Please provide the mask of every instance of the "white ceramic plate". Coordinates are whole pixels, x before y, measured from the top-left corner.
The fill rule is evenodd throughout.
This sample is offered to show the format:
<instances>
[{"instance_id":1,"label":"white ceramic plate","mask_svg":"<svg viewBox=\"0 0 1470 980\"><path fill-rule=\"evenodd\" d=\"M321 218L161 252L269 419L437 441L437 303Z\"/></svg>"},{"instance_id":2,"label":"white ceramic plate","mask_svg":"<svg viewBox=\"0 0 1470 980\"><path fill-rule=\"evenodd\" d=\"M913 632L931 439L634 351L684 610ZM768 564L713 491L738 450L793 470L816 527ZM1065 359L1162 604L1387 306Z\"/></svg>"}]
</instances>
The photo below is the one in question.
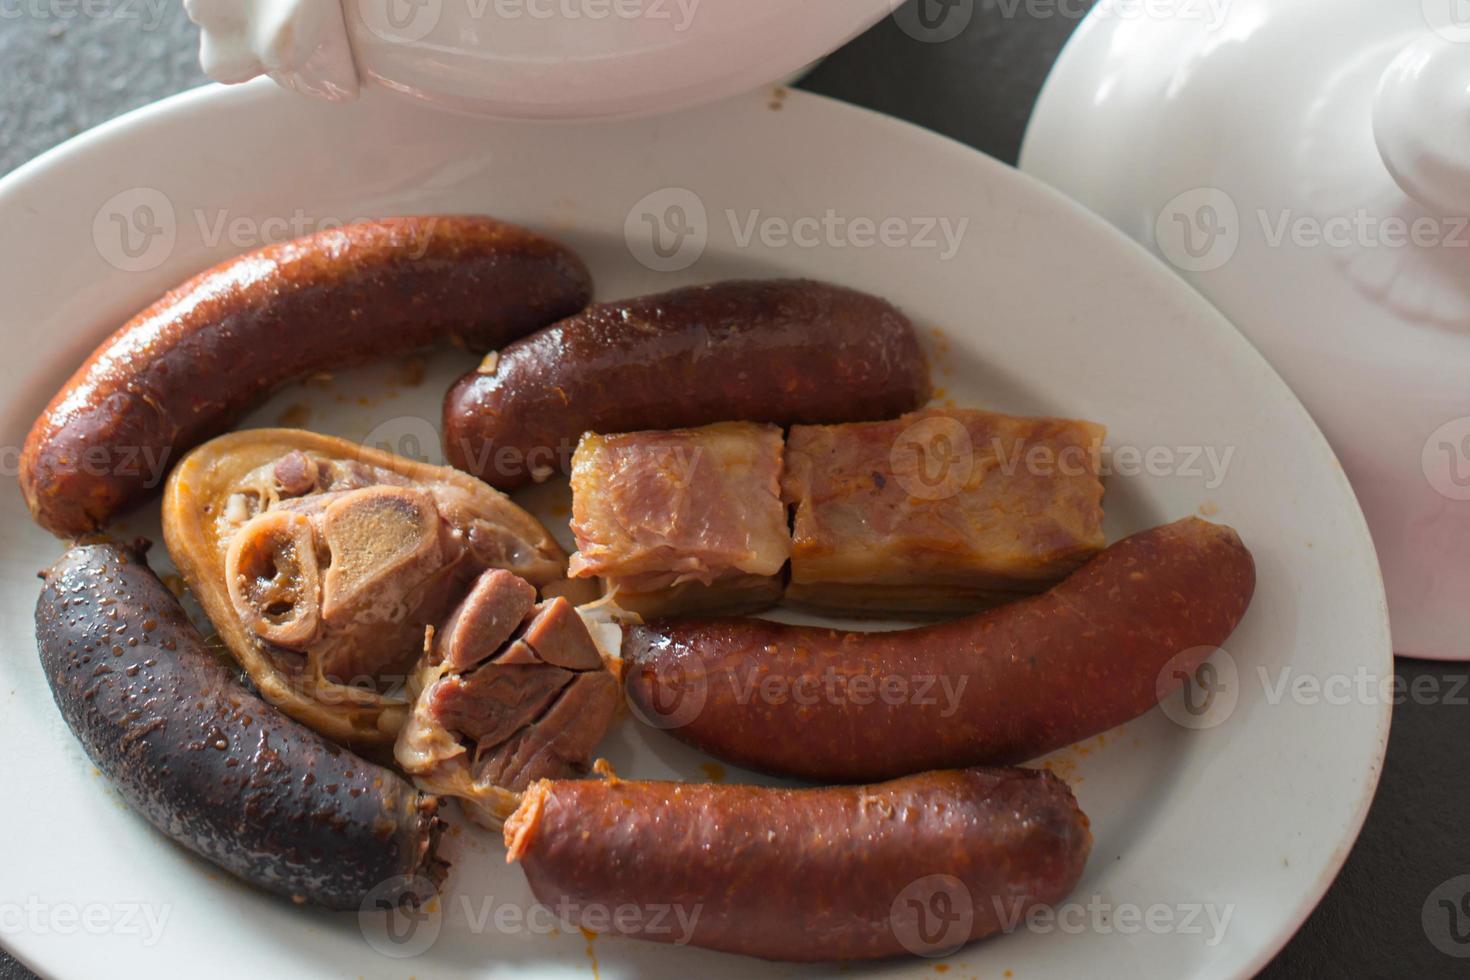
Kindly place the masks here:
<instances>
[{"instance_id":1,"label":"white ceramic plate","mask_svg":"<svg viewBox=\"0 0 1470 980\"><path fill-rule=\"evenodd\" d=\"M947 961L957 976L1246 976L1265 963L1316 904L1350 849L1375 787L1388 729L1389 703L1374 692L1343 695L1340 679L1390 677L1390 651L1381 581L1361 513L1327 444L1283 383L1230 325L1165 268L1100 220L998 162L906 124L798 92L779 102L763 93L672 117L569 128L471 122L370 93L352 106L322 106L262 84L190 93L100 128L27 166L0 185L0 325L7 347L0 444L16 446L43 402L93 345L126 316L193 271L300 225L400 212L483 210L561 235L588 259L605 299L738 275L814 275L882 293L910 312L929 340L944 398L1010 412L1080 415L1108 423L1116 473L1107 482L1110 537L1202 511L1238 527L1259 561L1259 593L1223 659L1212 727L1189 731L1180 703L1048 760L1073 783L1097 835L1088 870L1062 918L964 948ZM127 810L90 765L58 716L31 651L35 575L61 548L27 520L17 491L0 492L0 717L9 751L1 772L0 940L36 969L56 975L381 976L547 975L620 977L793 975L808 971L706 952L526 927L498 928L528 907L530 893L494 838L467 830L449 841L457 865L429 949L410 961L390 960L365 940L357 916L297 908L243 886L173 846ZM267 425L304 402L312 427L409 451L430 446L444 384L475 359L452 351L433 358L421 385L404 385L399 364L363 369L328 389L291 388L249 420ZM607 739L605 750L626 776L705 778L700 756L629 720ZM856 967L851 974L935 976L934 963L916 959ZM156 533L152 510L125 521L126 533ZM1290 692L1299 677L1325 686L1316 697Z\"/></svg>"}]
</instances>

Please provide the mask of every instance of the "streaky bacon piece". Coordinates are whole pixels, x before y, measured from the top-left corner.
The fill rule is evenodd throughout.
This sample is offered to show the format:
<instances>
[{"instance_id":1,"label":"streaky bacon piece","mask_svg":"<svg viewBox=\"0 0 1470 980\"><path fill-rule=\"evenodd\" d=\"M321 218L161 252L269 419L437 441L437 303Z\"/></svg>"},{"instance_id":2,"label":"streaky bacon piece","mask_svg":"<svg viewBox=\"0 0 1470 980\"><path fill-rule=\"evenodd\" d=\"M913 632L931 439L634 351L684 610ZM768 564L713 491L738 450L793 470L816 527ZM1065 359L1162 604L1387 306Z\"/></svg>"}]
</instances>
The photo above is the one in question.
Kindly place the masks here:
<instances>
[{"instance_id":1,"label":"streaky bacon piece","mask_svg":"<svg viewBox=\"0 0 1470 980\"><path fill-rule=\"evenodd\" d=\"M964 612L1044 590L1069 575L1103 548L1100 464L1104 427L1090 422L1048 418L1019 418L979 410L930 409L885 422L793 427L787 438L783 497L795 509L791 577L786 598L801 604L858 615Z\"/></svg>"},{"instance_id":2,"label":"streaky bacon piece","mask_svg":"<svg viewBox=\"0 0 1470 980\"><path fill-rule=\"evenodd\" d=\"M691 429L583 436L574 455L572 467L573 508L572 527L579 548L568 567L571 577L600 576L620 607L648 617L703 611L754 611L779 599L782 589L780 576L791 549L785 506L781 500L782 432L777 426L732 421Z\"/></svg>"}]
</instances>

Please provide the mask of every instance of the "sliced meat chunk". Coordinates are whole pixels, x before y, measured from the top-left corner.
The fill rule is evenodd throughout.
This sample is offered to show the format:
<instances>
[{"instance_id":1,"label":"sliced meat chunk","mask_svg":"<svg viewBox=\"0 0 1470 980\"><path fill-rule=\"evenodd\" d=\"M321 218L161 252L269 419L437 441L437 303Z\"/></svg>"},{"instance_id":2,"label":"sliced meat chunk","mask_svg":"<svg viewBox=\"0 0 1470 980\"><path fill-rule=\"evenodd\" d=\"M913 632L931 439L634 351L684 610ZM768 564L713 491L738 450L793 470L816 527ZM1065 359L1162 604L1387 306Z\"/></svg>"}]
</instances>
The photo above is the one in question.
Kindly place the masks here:
<instances>
[{"instance_id":1,"label":"sliced meat chunk","mask_svg":"<svg viewBox=\"0 0 1470 980\"><path fill-rule=\"evenodd\" d=\"M316 489L319 476L316 462L304 452L297 450L289 453L276 462L273 472L275 488L282 498L293 498L305 495Z\"/></svg>"},{"instance_id":2,"label":"sliced meat chunk","mask_svg":"<svg viewBox=\"0 0 1470 980\"><path fill-rule=\"evenodd\" d=\"M474 764L477 781L515 790L523 790L539 778L553 778L587 770L591 755L613 718L618 697L618 685L608 671L589 671L578 674L543 716L508 740L497 744L483 738L477 747Z\"/></svg>"},{"instance_id":3,"label":"sliced meat chunk","mask_svg":"<svg viewBox=\"0 0 1470 980\"><path fill-rule=\"evenodd\" d=\"M592 637L583 621L570 602L563 598L555 598L540 605L518 641L530 647L538 659L548 664L579 671L594 670L602 667L602 658Z\"/></svg>"},{"instance_id":4,"label":"sliced meat chunk","mask_svg":"<svg viewBox=\"0 0 1470 980\"><path fill-rule=\"evenodd\" d=\"M398 764L419 783L459 799L472 819L494 828L515 808L518 793L536 778L562 776L586 770L594 750L613 718L621 687L582 616L565 598L556 597L540 604L512 622L514 613L523 607L526 589L485 574L479 580L419 664L409 684L414 703L394 749ZM498 635L504 645L496 650L484 641Z\"/></svg>"},{"instance_id":5,"label":"sliced meat chunk","mask_svg":"<svg viewBox=\"0 0 1470 980\"><path fill-rule=\"evenodd\" d=\"M1018 418L978 410L930 409L885 422L793 427L787 438L783 496L795 509L791 576L786 595L792 601L832 611L869 615L893 612L962 612L1048 588L1096 555L1104 545L1099 469L1104 427L1089 422L1046 418Z\"/></svg>"},{"instance_id":6,"label":"sliced meat chunk","mask_svg":"<svg viewBox=\"0 0 1470 980\"><path fill-rule=\"evenodd\" d=\"M536 604L536 589L528 581L501 569L491 569L480 576L468 595L439 632L439 651L450 670L463 671L489 658L506 643L521 625Z\"/></svg>"},{"instance_id":7,"label":"sliced meat chunk","mask_svg":"<svg viewBox=\"0 0 1470 980\"><path fill-rule=\"evenodd\" d=\"M573 672L545 665L517 665L505 667L497 665L492 669L481 669L466 675L446 675L428 690L429 709L436 721L447 729L477 742L499 744L533 723L544 714L558 694L573 681Z\"/></svg>"},{"instance_id":8,"label":"sliced meat chunk","mask_svg":"<svg viewBox=\"0 0 1470 980\"><path fill-rule=\"evenodd\" d=\"M572 577L600 576L621 607L649 617L696 611L753 611L780 597L780 575L790 553L790 537L779 485L782 471L782 432L775 426L734 421L690 429L583 436L572 459L573 529L579 547L569 566Z\"/></svg>"}]
</instances>

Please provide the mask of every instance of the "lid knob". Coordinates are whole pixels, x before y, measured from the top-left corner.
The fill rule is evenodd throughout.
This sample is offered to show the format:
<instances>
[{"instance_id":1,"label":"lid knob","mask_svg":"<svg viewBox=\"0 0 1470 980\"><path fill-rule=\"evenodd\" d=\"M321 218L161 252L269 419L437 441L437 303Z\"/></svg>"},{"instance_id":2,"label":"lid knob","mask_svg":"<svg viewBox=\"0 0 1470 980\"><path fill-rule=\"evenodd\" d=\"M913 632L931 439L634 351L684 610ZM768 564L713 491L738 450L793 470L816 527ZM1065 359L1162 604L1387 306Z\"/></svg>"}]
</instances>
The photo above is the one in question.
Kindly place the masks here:
<instances>
[{"instance_id":1,"label":"lid knob","mask_svg":"<svg viewBox=\"0 0 1470 980\"><path fill-rule=\"evenodd\" d=\"M1373 131L1381 158L1401 189L1425 208L1446 215L1470 215L1470 43L1457 43L1435 33L1410 42L1392 61L1380 81L1373 105Z\"/></svg>"}]
</instances>

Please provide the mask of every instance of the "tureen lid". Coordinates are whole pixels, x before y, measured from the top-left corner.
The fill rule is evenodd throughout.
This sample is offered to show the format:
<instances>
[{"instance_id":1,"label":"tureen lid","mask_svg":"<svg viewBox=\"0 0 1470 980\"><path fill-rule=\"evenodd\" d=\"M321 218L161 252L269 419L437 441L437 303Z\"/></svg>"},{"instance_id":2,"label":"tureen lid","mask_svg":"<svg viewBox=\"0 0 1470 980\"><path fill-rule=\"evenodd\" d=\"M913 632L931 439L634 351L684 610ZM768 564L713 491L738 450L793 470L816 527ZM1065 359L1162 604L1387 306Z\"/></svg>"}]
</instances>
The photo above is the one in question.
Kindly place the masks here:
<instances>
[{"instance_id":1,"label":"tureen lid","mask_svg":"<svg viewBox=\"0 0 1470 980\"><path fill-rule=\"evenodd\" d=\"M337 100L354 98L361 84L375 83L454 109L494 116L551 119L591 118L663 112L733 95L785 77L826 54L891 12L902 0L428 0L184 0L189 15L201 28L201 61L207 74L219 82L236 83L264 74L303 94Z\"/></svg>"},{"instance_id":2,"label":"tureen lid","mask_svg":"<svg viewBox=\"0 0 1470 980\"><path fill-rule=\"evenodd\" d=\"M1470 661L1470 217L1470 3L1454 0L1390 3L1367 0L1103 0L1078 30L1046 84L1024 144L1021 167L1078 199L1162 256L1234 321L1291 384L1332 441L1368 516L1384 571L1397 651L1406 655Z\"/></svg>"}]
</instances>

